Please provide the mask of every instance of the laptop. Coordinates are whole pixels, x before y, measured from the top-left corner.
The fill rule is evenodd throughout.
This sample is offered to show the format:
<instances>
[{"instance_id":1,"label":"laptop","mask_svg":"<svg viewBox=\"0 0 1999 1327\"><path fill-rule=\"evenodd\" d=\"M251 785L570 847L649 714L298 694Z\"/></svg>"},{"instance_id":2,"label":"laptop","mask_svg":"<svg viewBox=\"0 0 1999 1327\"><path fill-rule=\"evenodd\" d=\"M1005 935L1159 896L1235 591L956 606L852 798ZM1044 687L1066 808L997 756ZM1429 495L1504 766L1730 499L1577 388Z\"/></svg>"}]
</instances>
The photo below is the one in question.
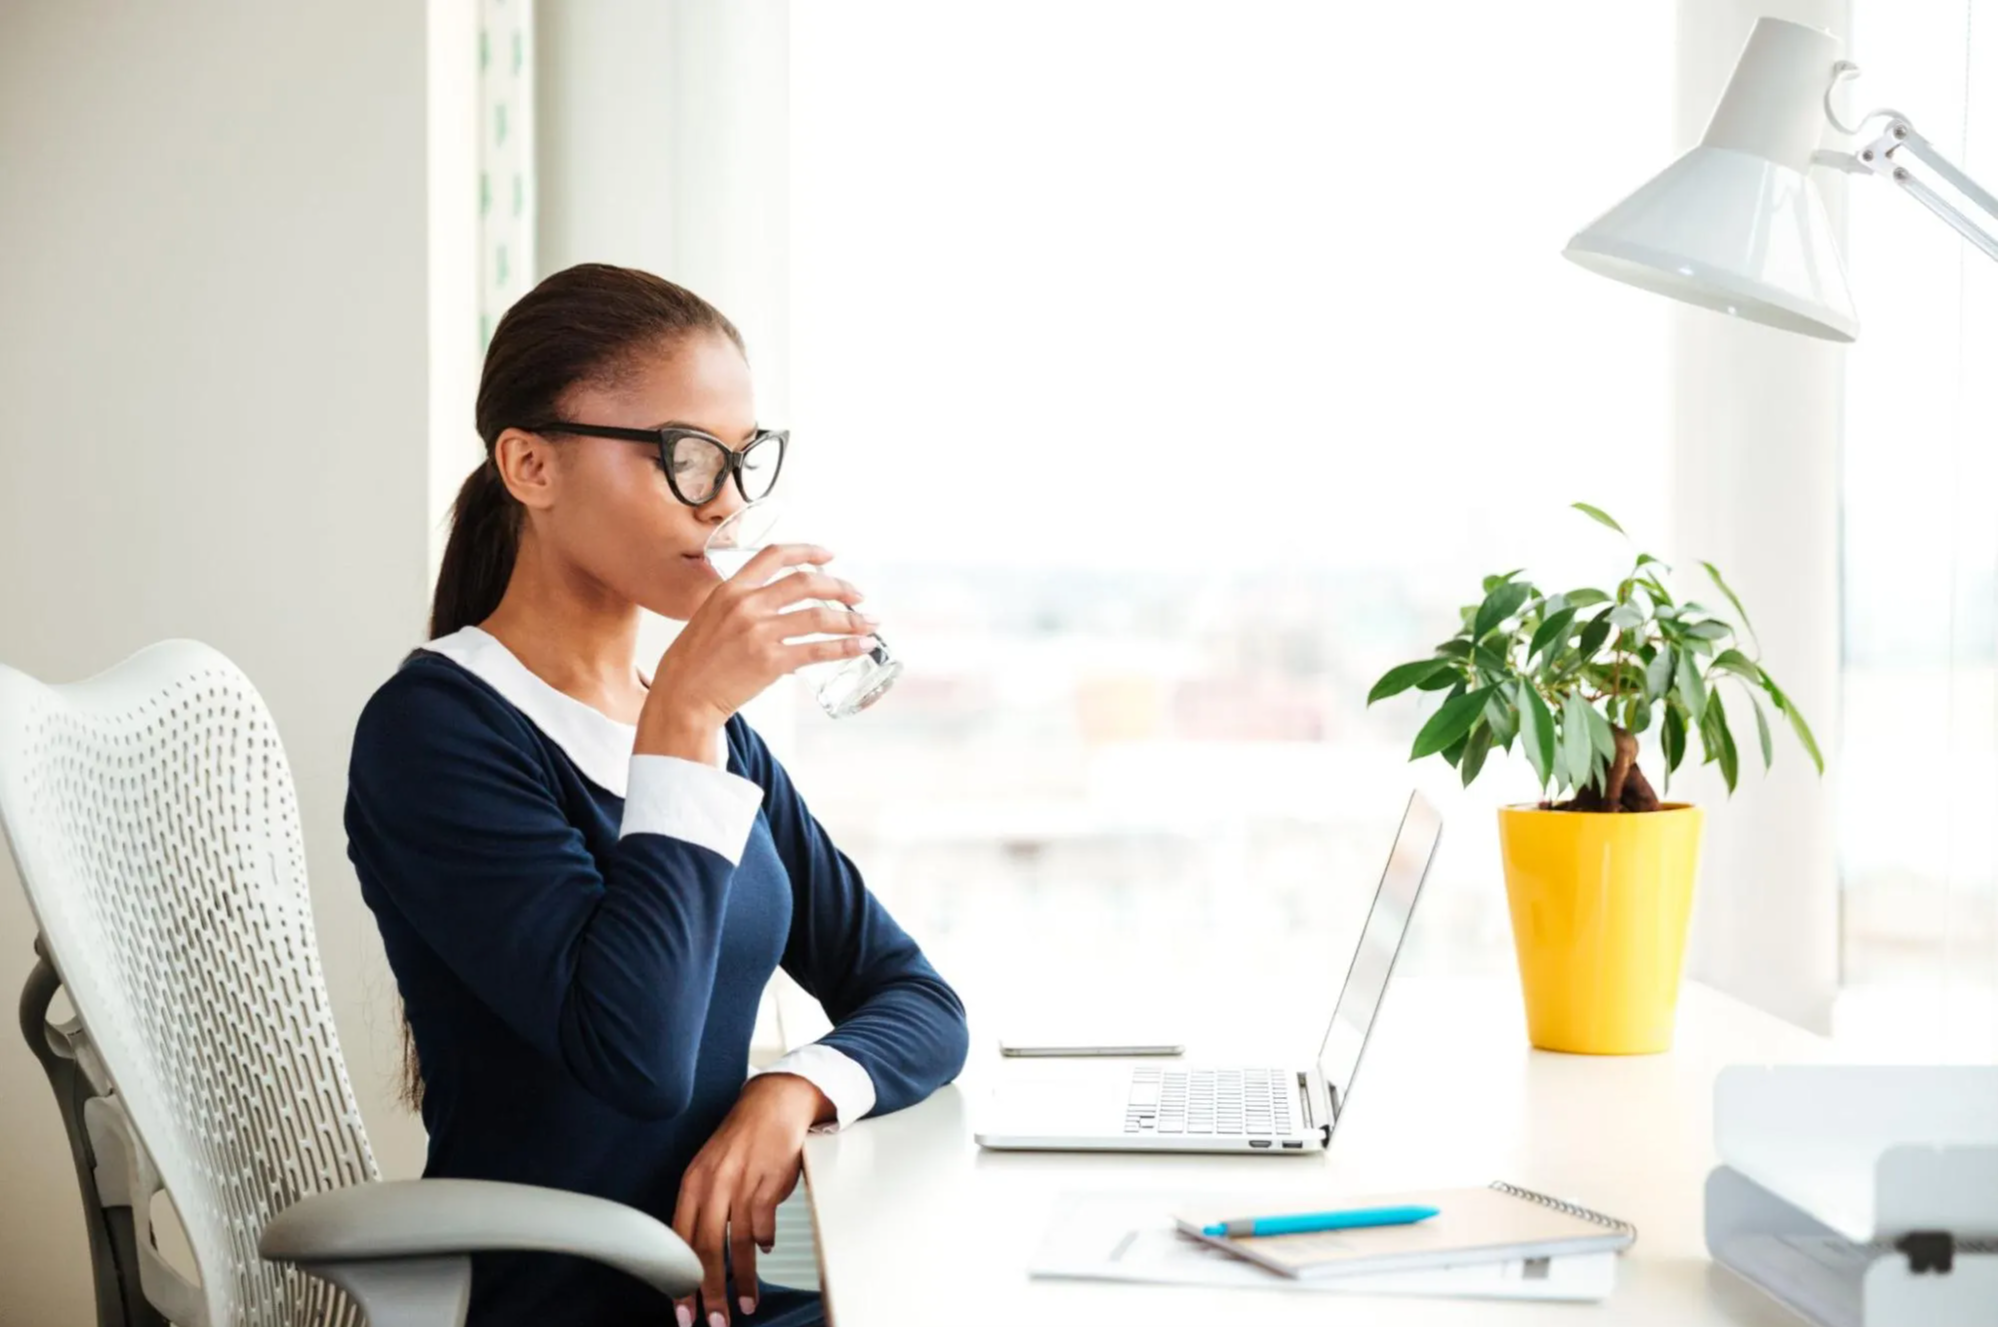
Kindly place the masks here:
<instances>
[{"instance_id":1,"label":"laptop","mask_svg":"<svg viewBox=\"0 0 1999 1327\"><path fill-rule=\"evenodd\" d=\"M1282 1155L1325 1151L1346 1105L1365 1045L1441 834L1441 815L1419 792L1411 795L1316 1060L1303 1065L1215 1065L1063 1066L1077 1072L1006 1082L996 1088L974 1138L988 1149L1211 1152Z\"/></svg>"}]
</instances>

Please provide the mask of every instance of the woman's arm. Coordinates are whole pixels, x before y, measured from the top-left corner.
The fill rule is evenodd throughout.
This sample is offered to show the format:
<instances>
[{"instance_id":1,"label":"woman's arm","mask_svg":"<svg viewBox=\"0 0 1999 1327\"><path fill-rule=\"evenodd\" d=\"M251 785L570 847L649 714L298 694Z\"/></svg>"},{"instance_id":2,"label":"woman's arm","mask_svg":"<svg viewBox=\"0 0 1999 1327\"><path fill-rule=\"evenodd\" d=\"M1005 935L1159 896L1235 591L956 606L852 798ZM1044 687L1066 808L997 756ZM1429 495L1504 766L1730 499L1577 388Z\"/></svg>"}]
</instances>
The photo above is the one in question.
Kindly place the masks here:
<instances>
[{"instance_id":1,"label":"woman's arm","mask_svg":"<svg viewBox=\"0 0 1999 1327\"><path fill-rule=\"evenodd\" d=\"M784 770L752 728L738 718L730 726L746 774L764 789L764 807L776 849L790 876L795 911L781 966L822 1004L835 1026L824 1038L786 1058L812 1067L811 1077L841 1109L840 1124L851 1123L849 1107L857 1094L839 1091L840 1056L866 1074L862 1103L852 1115L889 1113L920 1101L961 1071L968 1047L963 1004L910 938L866 888L859 873L809 811Z\"/></svg>"},{"instance_id":2,"label":"woman's arm","mask_svg":"<svg viewBox=\"0 0 1999 1327\"><path fill-rule=\"evenodd\" d=\"M351 857L384 897L458 978L509 1027L600 1098L632 1116L667 1118L687 1108L716 969L722 920L734 869L763 794L754 784L708 766L661 756L634 757L621 837L610 865L602 871L558 802L531 732L517 713L481 684L442 661L418 661L400 672L366 707L355 736L346 817Z\"/></svg>"}]
</instances>

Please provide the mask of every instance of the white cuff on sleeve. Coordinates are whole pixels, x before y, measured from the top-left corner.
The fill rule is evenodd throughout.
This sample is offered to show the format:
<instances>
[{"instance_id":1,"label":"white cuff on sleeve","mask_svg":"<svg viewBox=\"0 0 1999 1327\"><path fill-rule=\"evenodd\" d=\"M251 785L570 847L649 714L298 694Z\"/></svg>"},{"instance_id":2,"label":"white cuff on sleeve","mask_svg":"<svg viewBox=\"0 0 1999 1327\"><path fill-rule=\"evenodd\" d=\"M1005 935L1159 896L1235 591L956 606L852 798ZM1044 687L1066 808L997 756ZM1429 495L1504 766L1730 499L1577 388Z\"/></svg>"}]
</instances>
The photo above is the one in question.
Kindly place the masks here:
<instances>
[{"instance_id":1,"label":"white cuff on sleeve","mask_svg":"<svg viewBox=\"0 0 1999 1327\"><path fill-rule=\"evenodd\" d=\"M866 1070L850 1057L832 1046L815 1042L797 1048L770 1065L753 1073L751 1077L767 1073L791 1073L813 1083L833 1104L836 1114L835 1121L814 1125L814 1132L835 1132L864 1117L873 1108L876 1098L875 1086Z\"/></svg>"},{"instance_id":2,"label":"white cuff on sleeve","mask_svg":"<svg viewBox=\"0 0 1999 1327\"><path fill-rule=\"evenodd\" d=\"M713 766L670 756L636 754L632 755L620 837L644 832L663 835L705 847L737 865L764 795L761 787L752 781Z\"/></svg>"}]
</instances>

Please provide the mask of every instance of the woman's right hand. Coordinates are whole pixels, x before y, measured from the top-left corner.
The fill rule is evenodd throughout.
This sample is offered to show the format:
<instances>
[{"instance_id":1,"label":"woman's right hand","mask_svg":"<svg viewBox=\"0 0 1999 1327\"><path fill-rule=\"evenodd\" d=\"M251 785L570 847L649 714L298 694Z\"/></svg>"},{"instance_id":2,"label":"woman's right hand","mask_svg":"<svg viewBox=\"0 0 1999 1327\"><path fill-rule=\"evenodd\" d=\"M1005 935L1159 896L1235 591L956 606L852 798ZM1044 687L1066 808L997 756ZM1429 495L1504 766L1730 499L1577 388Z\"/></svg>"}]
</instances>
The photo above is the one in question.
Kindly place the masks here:
<instances>
[{"instance_id":1,"label":"woman's right hand","mask_svg":"<svg viewBox=\"0 0 1999 1327\"><path fill-rule=\"evenodd\" d=\"M826 550L813 545L785 544L765 547L734 576L719 583L660 659L640 720L637 752L652 754L688 754L665 748L712 741L712 734L735 712L785 674L814 663L850 659L869 652L875 620L851 608L863 598L854 585L817 569L781 574L787 567L819 567L832 558ZM786 612L803 600L821 600L825 603ZM830 640L788 641L806 635L831 636ZM696 760L713 746L696 745Z\"/></svg>"}]
</instances>

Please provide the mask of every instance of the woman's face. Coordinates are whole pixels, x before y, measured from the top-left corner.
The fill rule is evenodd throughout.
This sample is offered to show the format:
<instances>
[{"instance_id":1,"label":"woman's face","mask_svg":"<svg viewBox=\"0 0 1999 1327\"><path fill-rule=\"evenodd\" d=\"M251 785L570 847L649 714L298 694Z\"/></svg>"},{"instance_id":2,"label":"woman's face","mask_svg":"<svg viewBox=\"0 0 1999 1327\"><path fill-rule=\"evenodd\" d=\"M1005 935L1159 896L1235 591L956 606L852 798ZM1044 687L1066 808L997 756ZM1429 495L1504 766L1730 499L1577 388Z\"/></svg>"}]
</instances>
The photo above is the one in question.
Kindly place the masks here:
<instances>
[{"instance_id":1,"label":"woman's face","mask_svg":"<svg viewBox=\"0 0 1999 1327\"><path fill-rule=\"evenodd\" d=\"M537 538L559 553L587 585L672 619L688 620L720 581L703 556L705 541L715 526L746 504L732 478L708 504L696 509L680 502L669 487L655 445L583 436L562 436L551 444L538 438L547 476L540 490L516 494L529 504ZM676 426L700 430L739 450L755 434L756 418L751 378L742 353L725 336L702 333L681 340L664 353L646 357L617 385L573 388L560 403L561 417L572 423L646 429Z\"/></svg>"}]
</instances>

